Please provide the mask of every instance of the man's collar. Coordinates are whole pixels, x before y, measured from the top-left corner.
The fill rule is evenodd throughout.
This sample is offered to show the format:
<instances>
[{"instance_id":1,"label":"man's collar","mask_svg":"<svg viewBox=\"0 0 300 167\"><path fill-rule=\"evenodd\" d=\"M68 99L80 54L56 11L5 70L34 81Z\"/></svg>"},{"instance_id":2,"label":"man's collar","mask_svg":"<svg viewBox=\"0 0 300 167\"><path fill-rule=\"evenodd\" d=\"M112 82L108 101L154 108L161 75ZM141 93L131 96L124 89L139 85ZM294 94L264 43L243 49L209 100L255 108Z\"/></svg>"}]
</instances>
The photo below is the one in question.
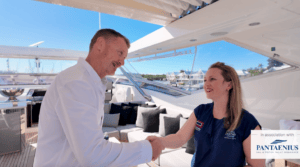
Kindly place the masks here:
<instances>
[{"instance_id":1,"label":"man's collar","mask_svg":"<svg viewBox=\"0 0 300 167\"><path fill-rule=\"evenodd\" d=\"M78 60L78 64L86 69L90 75L93 81L97 84L100 84L98 83L105 85L106 85L107 81L107 79L105 77L101 79L100 77L89 63L83 58L79 58Z\"/></svg>"}]
</instances>

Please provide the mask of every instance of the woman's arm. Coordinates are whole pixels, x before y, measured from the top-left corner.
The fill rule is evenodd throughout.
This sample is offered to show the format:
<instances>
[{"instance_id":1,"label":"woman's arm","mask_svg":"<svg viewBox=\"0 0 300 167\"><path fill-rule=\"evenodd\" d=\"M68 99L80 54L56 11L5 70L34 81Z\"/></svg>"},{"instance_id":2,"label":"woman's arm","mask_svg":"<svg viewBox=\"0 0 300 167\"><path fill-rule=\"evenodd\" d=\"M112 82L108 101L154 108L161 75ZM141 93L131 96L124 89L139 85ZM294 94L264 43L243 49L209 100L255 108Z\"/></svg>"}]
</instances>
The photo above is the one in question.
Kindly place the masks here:
<instances>
[{"instance_id":1,"label":"woman's arm","mask_svg":"<svg viewBox=\"0 0 300 167\"><path fill-rule=\"evenodd\" d=\"M251 133L248 138L244 140L243 145L244 152L246 157L246 161L248 164L248 165L244 167L264 167L265 165L265 159L251 159ZM259 126L259 125L254 129L257 130L261 130Z\"/></svg>"},{"instance_id":2,"label":"woman's arm","mask_svg":"<svg viewBox=\"0 0 300 167\"><path fill-rule=\"evenodd\" d=\"M163 145L167 148L178 148L180 147L184 144L193 136L196 123L197 120L195 116L194 111L190 116L186 123L184 125L176 134L172 134L165 137L161 138Z\"/></svg>"}]
</instances>

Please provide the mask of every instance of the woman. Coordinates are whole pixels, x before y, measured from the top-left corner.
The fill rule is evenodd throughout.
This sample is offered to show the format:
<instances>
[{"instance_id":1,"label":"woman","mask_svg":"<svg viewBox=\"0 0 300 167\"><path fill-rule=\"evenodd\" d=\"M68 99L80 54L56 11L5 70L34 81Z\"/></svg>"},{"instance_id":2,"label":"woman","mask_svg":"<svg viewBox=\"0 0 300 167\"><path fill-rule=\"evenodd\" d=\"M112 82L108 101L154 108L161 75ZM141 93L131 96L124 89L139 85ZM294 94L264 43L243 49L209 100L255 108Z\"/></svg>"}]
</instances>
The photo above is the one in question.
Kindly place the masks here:
<instances>
[{"instance_id":1,"label":"woman","mask_svg":"<svg viewBox=\"0 0 300 167\"><path fill-rule=\"evenodd\" d=\"M152 140L159 139L166 148L176 148L180 147L190 139L194 134L195 138L195 151L191 165L197 167L221 166L236 167L245 166L247 161L248 166L263 167L265 161L260 159L251 159L250 145L251 143L251 130L261 130L261 126L252 114L242 108L242 96L240 82L237 73L232 67L228 66L223 63L218 62L212 65L211 65L204 78L204 88L207 98L212 99L213 103L198 105L185 124L176 134L172 134L162 138L158 138L153 136L146 138Z\"/></svg>"}]
</instances>

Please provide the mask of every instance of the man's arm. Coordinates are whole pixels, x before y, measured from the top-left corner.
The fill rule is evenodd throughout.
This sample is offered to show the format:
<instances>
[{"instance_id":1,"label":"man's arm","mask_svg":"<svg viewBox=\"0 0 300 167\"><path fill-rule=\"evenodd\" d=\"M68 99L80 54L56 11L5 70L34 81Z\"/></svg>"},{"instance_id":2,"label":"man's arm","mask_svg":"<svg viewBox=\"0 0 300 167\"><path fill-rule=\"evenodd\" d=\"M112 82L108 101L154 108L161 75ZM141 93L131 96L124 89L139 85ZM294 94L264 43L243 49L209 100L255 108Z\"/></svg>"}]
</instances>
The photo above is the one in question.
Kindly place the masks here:
<instances>
[{"instance_id":1,"label":"man's arm","mask_svg":"<svg viewBox=\"0 0 300 167\"><path fill-rule=\"evenodd\" d=\"M120 143L122 144L107 142L104 138L102 130L102 125L99 125L99 114L97 108L97 99L95 91L89 84L83 81L77 81L68 83L58 88L59 98L58 102L55 106L59 120L60 120L64 133L68 141L68 143L78 162L83 166L129 166L149 162L152 157L152 147L148 140L132 143Z\"/></svg>"}]
</instances>

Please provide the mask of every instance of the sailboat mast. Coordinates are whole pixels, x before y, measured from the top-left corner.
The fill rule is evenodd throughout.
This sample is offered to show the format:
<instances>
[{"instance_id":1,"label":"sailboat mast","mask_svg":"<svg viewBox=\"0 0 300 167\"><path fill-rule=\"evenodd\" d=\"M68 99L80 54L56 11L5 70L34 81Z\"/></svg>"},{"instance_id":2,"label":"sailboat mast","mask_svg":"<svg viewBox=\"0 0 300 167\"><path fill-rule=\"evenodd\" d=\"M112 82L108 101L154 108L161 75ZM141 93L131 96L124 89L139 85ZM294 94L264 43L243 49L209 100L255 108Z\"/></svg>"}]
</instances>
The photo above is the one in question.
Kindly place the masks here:
<instances>
[{"instance_id":1,"label":"sailboat mast","mask_svg":"<svg viewBox=\"0 0 300 167\"><path fill-rule=\"evenodd\" d=\"M101 13L99 11L99 31L101 28Z\"/></svg>"}]
</instances>

